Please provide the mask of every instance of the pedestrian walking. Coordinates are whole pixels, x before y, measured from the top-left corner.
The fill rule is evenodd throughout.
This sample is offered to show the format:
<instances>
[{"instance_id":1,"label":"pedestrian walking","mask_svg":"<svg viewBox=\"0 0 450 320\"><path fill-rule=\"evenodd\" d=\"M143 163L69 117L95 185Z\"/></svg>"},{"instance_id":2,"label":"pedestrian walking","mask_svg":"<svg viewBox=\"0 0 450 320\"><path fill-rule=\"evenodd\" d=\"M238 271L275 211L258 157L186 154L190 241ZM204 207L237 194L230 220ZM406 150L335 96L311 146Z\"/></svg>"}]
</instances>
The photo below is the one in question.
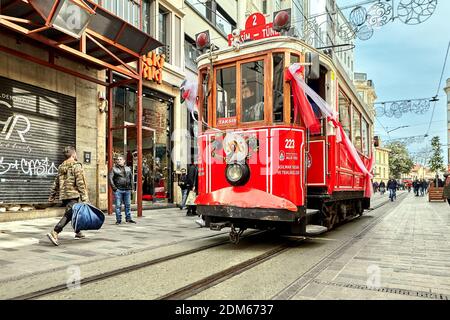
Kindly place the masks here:
<instances>
[{"instance_id":1,"label":"pedestrian walking","mask_svg":"<svg viewBox=\"0 0 450 320\"><path fill-rule=\"evenodd\" d=\"M376 193L378 189L379 185L378 186L378 182L374 181L376 182L373 182L373 187L374 193Z\"/></svg>"},{"instance_id":2,"label":"pedestrian walking","mask_svg":"<svg viewBox=\"0 0 450 320\"><path fill-rule=\"evenodd\" d=\"M424 181L422 178L419 182L419 186L420 196L424 196Z\"/></svg>"},{"instance_id":3,"label":"pedestrian walking","mask_svg":"<svg viewBox=\"0 0 450 320\"><path fill-rule=\"evenodd\" d=\"M391 201L394 201L395 197L396 199L397 182L395 179L391 178L388 182L387 187L389 191L389 197Z\"/></svg>"},{"instance_id":4,"label":"pedestrian walking","mask_svg":"<svg viewBox=\"0 0 450 320\"><path fill-rule=\"evenodd\" d=\"M54 181L48 201L53 203L59 194L59 199L66 208L63 216L56 226L55 225L54 230L46 235L55 246L59 245L58 235L72 219L73 212L72 207L81 200L83 202L88 202L89 200L87 187L84 173L82 165L77 159L76 148L69 146L64 148L63 152L66 160L58 167L58 173ZM86 238L84 234L80 232L75 234L75 239L79 239Z\"/></svg>"},{"instance_id":5,"label":"pedestrian walking","mask_svg":"<svg viewBox=\"0 0 450 320\"><path fill-rule=\"evenodd\" d=\"M186 203L188 210L186 214L188 216L195 216L196 214L196 207L195 202L194 202L197 194L198 184L198 169L197 165L193 164L189 164L186 182L187 187L189 191L188 199Z\"/></svg>"},{"instance_id":6,"label":"pedestrian walking","mask_svg":"<svg viewBox=\"0 0 450 320\"><path fill-rule=\"evenodd\" d=\"M413 186L415 196L419 196L419 181L417 178L415 181L414 179Z\"/></svg>"},{"instance_id":7,"label":"pedestrian walking","mask_svg":"<svg viewBox=\"0 0 450 320\"><path fill-rule=\"evenodd\" d=\"M123 202L125 209L126 223L136 223L131 216L131 192L133 183L132 178L132 173L131 168L125 165L125 159L123 155L118 155L115 160L115 164L112 168L109 173L109 183L114 193L114 197L116 220L116 225L120 225L122 221L121 208Z\"/></svg>"},{"instance_id":8,"label":"pedestrian walking","mask_svg":"<svg viewBox=\"0 0 450 320\"><path fill-rule=\"evenodd\" d=\"M386 190L386 186L384 181L382 179L379 185L380 194L383 195L384 195L384 194Z\"/></svg>"},{"instance_id":9,"label":"pedestrian walking","mask_svg":"<svg viewBox=\"0 0 450 320\"><path fill-rule=\"evenodd\" d=\"M180 176L178 184L181 190L182 198L182 200L180 206L180 210L184 209L186 204L187 198L190 190L188 188L187 182L187 178L186 169L182 168L184 169L181 169L181 176Z\"/></svg>"}]
</instances>

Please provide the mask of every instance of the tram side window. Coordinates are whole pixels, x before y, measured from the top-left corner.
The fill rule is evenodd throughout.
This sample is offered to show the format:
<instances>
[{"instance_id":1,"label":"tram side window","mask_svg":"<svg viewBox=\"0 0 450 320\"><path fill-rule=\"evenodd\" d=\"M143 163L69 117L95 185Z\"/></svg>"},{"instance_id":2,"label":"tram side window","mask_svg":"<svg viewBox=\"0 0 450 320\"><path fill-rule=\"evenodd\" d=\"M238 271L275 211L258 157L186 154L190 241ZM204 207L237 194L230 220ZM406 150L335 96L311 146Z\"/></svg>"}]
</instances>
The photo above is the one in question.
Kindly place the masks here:
<instances>
[{"instance_id":1,"label":"tram side window","mask_svg":"<svg viewBox=\"0 0 450 320\"><path fill-rule=\"evenodd\" d=\"M236 116L236 68L234 67L230 67L217 70L216 79L217 79L216 90L216 113L217 119L224 118L232 118ZM218 122L224 124L228 122L218 120Z\"/></svg>"},{"instance_id":2,"label":"tram side window","mask_svg":"<svg viewBox=\"0 0 450 320\"><path fill-rule=\"evenodd\" d=\"M370 148L369 141L370 141L369 134L369 126L368 122L364 119L362 121L362 134L363 142L364 154L368 156L369 156L370 152Z\"/></svg>"},{"instance_id":3,"label":"tram side window","mask_svg":"<svg viewBox=\"0 0 450 320\"><path fill-rule=\"evenodd\" d=\"M354 107L353 112L353 136L352 134L353 139L353 143L354 145L357 149L358 150L362 152L361 123L361 115Z\"/></svg>"},{"instance_id":4,"label":"tram side window","mask_svg":"<svg viewBox=\"0 0 450 320\"><path fill-rule=\"evenodd\" d=\"M273 55L273 122L283 122L283 114L284 96L283 92L284 88L284 53L277 53Z\"/></svg>"},{"instance_id":5,"label":"tram side window","mask_svg":"<svg viewBox=\"0 0 450 320\"><path fill-rule=\"evenodd\" d=\"M203 90L201 97L203 98L202 105L202 117L203 129L204 131L208 129L207 122L208 124L208 98L210 93L208 90L208 86L209 78L208 74L204 73L202 75L202 92Z\"/></svg>"},{"instance_id":6,"label":"tram side window","mask_svg":"<svg viewBox=\"0 0 450 320\"><path fill-rule=\"evenodd\" d=\"M350 137L351 128L350 117L350 102L348 98L340 91L339 92L339 121L348 137Z\"/></svg>"},{"instance_id":7,"label":"tram side window","mask_svg":"<svg viewBox=\"0 0 450 320\"><path fill-rule=\"evenodd\" d=\"M264 60L260 60L247 63L241 64L241 75L242 79L241 84L242 99L241 108L241 122L247 122L260 121L264 120Z\"/></svg>"},{"instance_id":8,"label":"tram side window","mask_svg":"<svg viewBox=\"0 0 450 320\"><path fill-rule=\"evenodd\" d=\"M290 123L294 123L294 101L292 91L290 94L290 109L291 119ZM291 54L290 57L290 64L299 63L300 61L300 57L297 55ZM295 123L299 124L300 123L300 119L299 115L296 116L298 117L296 120L295 118Z\"/></svg>"}]
</instances>

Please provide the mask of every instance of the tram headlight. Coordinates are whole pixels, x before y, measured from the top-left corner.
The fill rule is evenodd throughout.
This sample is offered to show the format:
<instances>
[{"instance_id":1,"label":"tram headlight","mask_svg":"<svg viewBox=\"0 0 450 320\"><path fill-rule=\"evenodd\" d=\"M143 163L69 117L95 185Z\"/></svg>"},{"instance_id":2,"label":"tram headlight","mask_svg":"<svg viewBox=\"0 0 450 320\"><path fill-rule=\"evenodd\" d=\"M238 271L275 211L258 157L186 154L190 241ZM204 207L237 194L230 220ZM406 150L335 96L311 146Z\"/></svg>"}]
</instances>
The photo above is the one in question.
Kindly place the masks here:
<instances>
[{"instance_id":1,"label":"tram headlight","mask_svg":"<svg viewBox=\"0 0 450 320\"><path fill-rule=\"evenodd\" d=\"M225 175L227 180L231 185L236 186L244 185L249 179L250 175L250 171L249 168L247 164L237 163L227 164Z\"/></svg>"}]
</instances>

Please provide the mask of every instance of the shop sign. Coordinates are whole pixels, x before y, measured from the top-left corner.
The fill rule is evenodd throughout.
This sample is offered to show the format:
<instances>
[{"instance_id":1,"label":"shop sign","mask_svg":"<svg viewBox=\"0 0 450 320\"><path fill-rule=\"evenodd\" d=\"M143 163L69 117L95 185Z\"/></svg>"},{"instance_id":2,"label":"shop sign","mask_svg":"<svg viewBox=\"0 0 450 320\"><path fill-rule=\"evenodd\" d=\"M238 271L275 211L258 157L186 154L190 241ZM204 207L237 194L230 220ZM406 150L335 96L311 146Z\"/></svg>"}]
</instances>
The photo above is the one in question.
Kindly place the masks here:
<instances>
[{"instance_id":1,"label":"shop sign","mask_svg":"<svg viewBox=\"0 0 450 320\"><path fill-rule=\"evenodd\" d=\"M142 57L143 65L143 77L145 80L154 81L161 85L162 82L163 68L165 60L165 54L157 54L152 51Z\"/></svg>"},{"instance_id":2,"label":"shop sign","mask_svg":"<svg viewBox=\"0 0 450 320\"><path fill-rule=\"evenodd\" d=\"M255 40L263 39L282 35L273 29L273 23L267 23L264 15L260 13L254 13L247 18L245 25L245 29L240 32L239 38L240 42L245 42ZM233 34L228 34L228 45L231 46L233 42L234 38Z\"/></svg>"}]
</instances>

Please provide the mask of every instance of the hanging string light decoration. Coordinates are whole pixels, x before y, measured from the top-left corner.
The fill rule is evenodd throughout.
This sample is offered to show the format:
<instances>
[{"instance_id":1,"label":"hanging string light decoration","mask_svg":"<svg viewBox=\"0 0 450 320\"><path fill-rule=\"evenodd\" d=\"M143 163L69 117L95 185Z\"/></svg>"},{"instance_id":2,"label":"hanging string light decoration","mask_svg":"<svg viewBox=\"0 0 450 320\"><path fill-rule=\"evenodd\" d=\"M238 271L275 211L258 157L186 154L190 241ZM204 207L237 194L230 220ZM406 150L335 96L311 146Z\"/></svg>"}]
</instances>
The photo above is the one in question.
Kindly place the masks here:
<instances>
[{"instance_id":1,"label":"hanging string light decoration","mask_svg":"<svg viewBox=\"0 0 450 320\"><path fill-rule=\"evenodd\" d=\"M368 11L367 18L367 23L371 26L377 28L381 27L387 24L387 23L393 19L393 6L386 2L377 2L370 7Z\"/></svg>"},{"instance_id":2,"label":"hanging string light decoration","mask_svg":"<svg viewBox=\"0 0 450 320\"><path fill-rule=\"evenodd\" d=\"M340 23L338 18L337 35L345 41L350 41L357 38L363 41L369 40L374 35L374 29L380 28L397 19L408 25L413 25L422 23L429 19L435 12L438 0L401 0L396 8L396 0L378 1L369 1L345 7L341 10L353 8L350 13L346 22ZM309 44L313 45L319 31L320 31L316 19L325 14L336 14L337 12L328 12L315 15L306 21L305 41ZM368 9L362 5L371 4Z\"/></svg>"},{"instance_id":3,"label":"hanging string light decoration","mask_svg":"<svg viewBox=\"0 0 450 320\"><path fill-rule=\"evenodd\" d=\"M349 16L349 22L354 25L358 27L363 25L366 22L367 18L367 11L364 7L360 6L358 6L352 10Z\"/></svg>"},{"instance_id":4,"label":"hanging string light decoration","mask_svg":"<svg viewBox=\"0 0 450 320\"><path fill-rule=\"evenodd\" d=\"M367 24L366 24L357 29L356 35L360 40L365 41L369 40L373 35L374 33L373 27Z\"/></svg>"},{"instance_id":5,"label":"hanging string light decoration","mask_svg":"<svg viewBox=\"0 0 450 320\"><path fill-rule=\"evenodd\" d=\"M414 25L422 23L430 18L434 12L436 8L437 4L437 0L402 0L399 4L397 9L398 13L398 18L404 23L410 25Z\"/></svg>"},{"instance_id":6,"label":"hanging string light decoration","mask_svg":"<svg viewBox=\"0 0 450 320\"><path fill-rule=\"evenodd\" d=\"M375 106L376 117L400 118L407 113L424 114L430 109L431 103L435 98L425 98L423 99L399 100L395 101L379 102L375 103L376 107Z\"/></svg>"},{"instance_id":7,"label":"hanging string light decoration","mask_svg":"<svg viewBox=\"0 0 450 320\"><path fill-rule=\"evenodd\" d=\"M415 143L420 143L424 142L425 138L428 136L426 135L422 135L418 136L414 136L401 138L388 140L385 141L386 144L394 143L400 143L406 145L412 144Z\"/></svg>"}]
</instances>

